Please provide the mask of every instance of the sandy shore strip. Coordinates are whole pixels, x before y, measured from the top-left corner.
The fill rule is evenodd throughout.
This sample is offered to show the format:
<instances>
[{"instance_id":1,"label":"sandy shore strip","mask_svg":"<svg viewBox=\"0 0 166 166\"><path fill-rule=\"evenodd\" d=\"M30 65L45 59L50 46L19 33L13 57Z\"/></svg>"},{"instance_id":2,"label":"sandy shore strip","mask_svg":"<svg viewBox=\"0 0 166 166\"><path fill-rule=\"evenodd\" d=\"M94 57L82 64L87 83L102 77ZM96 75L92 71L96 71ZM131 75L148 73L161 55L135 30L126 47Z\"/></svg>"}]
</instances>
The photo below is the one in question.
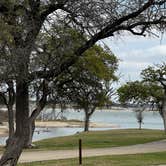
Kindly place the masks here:
<instances>
[{"instance_id":1,"label":"sandy shore strip","mask_svg":"<svg viewBox=\"0 0 166 166\"><path fill-rule=\"evenodd\" d=\"M4 137L8 136L8 127L5 125L0 125L0 137Z\"/></svg>"},{"instance_id":2,"label":"sandy shore strip","mask_svg":"<svg viewBox=\"0 0 166 166\"><path fill-rule=\"evenodd\" d=\"M71 128L78 127L84 127L84 122L74 121L64 121L66 122L62 121L37 121L36 123L36 127L59 127L57 128L63 127L67 127ZM90 128L120 128L120 126L115 124L98 123L91 122L90 123Z\"/></svg>"},{"instance_id":3,"label":"sandy shore strip","mask_svg":"<svg viewBox=\"0 0 166 166\"><path fill-rule=\"evenodd\" d=\"M78 121L74 121L75 120L71 121L38 121L34 124L36 124L36 127L43 128L65 128L63 127L70 128L83 128L84 126L84 122ZM120 128L120 126L115 124L98 123L90 122L90 128ZM0 126L0 137L4 137L8 136L8 127L7 122L5 122L1 125Z\"/></svg>"}]
</instances>

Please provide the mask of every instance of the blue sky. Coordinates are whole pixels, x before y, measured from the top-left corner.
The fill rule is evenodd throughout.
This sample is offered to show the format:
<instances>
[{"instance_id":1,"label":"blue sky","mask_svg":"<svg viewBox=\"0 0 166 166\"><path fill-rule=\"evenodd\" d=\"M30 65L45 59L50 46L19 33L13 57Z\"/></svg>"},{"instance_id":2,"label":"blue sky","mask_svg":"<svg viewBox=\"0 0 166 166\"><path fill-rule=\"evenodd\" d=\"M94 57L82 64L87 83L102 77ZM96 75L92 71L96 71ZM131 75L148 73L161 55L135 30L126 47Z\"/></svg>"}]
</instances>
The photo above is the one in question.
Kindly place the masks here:
<instances>
[{"instance_id":1,"label":"blue sky","mask_svg":"<svg viewBox=\"0 0 166 166\"><path fill-rule=\"evenodd\" d=\"M118 72L120 75L120 79L119 86L123 84L127 81L132 81L140 79L140 72L147 67L151 65L159 64L163 62L166 62L166 36L163 36L162 41L161 38L153 37L144 37L129 35L122 36L124 37L113 39L114 38L106 39L104 41L111 49L116 56L120 59Z\"/></svg>"}]
</instances>

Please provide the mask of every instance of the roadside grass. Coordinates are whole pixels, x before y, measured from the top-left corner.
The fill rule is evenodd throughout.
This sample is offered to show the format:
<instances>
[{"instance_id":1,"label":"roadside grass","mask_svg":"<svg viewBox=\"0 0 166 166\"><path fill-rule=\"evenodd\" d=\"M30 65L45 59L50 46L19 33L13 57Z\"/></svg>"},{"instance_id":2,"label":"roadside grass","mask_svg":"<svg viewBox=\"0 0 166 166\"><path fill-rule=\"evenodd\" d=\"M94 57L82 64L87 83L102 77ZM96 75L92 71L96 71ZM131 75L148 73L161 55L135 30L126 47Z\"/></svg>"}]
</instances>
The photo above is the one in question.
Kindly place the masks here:
<instances>
[{"instance_id":1,"label":"roadside grass","mask_svg":"<svg viewBox=\"0 0 166 166\"><path fill-rule=\"evenodd\" d=\"M84 158L83 161L83 165L81 166L153 166L162 164L166 164L166 152L160 152L156 153L140 154L128 155L124 155L108 156L94 157ZM17 164L20 166L78 166L78 159L76 158L74 159L56 160L39 162L35 162L22 164Z\"/></svg>"},{"instance_id":2,"label":"roadside grass","mask_svg":"<svg viewBox=\"0 0 166 166\"><path fill-rule=\"evenodd\" d=\"M98 131L84 132L70 136L66 136L62 137L47 139L35 142L34 142L37 147L30 150L51 150L70 149L74 149L78 148L78 139L82 139L83 144L83 148L104 148L109 147L124 146L138 144L150 142L159 140L164 139L166 139L166 136L163 131L159 130L153 130L145 129L141 130L135 129L123 129L121 130L116 130Z\"/></svg>"}]
</instances>

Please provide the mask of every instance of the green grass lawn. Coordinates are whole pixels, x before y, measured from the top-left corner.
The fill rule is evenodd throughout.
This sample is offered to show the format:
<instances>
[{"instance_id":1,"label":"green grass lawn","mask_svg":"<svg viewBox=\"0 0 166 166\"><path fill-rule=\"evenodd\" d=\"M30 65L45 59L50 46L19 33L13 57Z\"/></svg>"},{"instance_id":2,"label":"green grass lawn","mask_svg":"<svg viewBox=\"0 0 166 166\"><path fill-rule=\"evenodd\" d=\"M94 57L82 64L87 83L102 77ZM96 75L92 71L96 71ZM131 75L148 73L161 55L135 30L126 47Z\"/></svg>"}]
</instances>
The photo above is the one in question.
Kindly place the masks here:
<instances>
[{"instance_id":1,"label":"green grass lawn","mask_svg":"<svg viewBox=\"0 0 166 166\"><path fill-rule=\"evenodd\" d=\"M122 155L110 156L94 157L84 158L83 161L83 166L151 166L163 164L166 164L166 152L161 152L159 153L140 154L134 155ZM47 161L43 162L36 162L24 164L20 164L19 166L78 166L78 159L68 159L66 160Z\"/></svg>"},{"instance_id":2,"label":"green grass lawn","mask_svg":"<svg viewBox=\"0 0 166 166\"><path fill-rule=\"evenodd\" d=\"M164 139L166 138L166 136L163 131L157 130L147 130L127 129L122 129L124 130L119 130L99 131L93 131L84 133L74 134L76 135L62 137L47 139L40 141L34 143L38 146L33 150L48 150L67 149L73 149L78 148L78 139L81 138L83 143L83 148L99 148L110 147L121 146L138 144L143 143Z\"/></svg>"}]
</instances>

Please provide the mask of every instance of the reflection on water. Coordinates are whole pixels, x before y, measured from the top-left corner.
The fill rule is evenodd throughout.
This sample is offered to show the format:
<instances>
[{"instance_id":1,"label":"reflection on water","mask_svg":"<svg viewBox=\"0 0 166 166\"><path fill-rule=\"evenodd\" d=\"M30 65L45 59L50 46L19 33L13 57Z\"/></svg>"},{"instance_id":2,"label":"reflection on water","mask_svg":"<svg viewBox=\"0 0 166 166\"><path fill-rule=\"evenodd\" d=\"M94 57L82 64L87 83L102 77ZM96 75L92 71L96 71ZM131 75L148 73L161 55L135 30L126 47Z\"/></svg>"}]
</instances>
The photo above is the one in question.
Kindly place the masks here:
<instances>
[{"instance_id":1,"label":"reflection on water","mask_svg":"<svg viewBox=\"0 0 166 166\"><path fill-rule=\"evenodd\" d=\"M119 111L120 110L116 111L99 110L94 113L91 119L92 122L99 122L111 124L115 124L116 125L121 127L119 128L137 128L138 126L135 114L133 111L123 111L125 110ZM63 136L71 135L76 133L77 132L83 131L83 129L81 128L48 128L49 132L45 131L43 131L43 128L37 128L35 134L34 132L34 136L33 140L35 141L47 138ZM143 120L144 124L142 126L143 128L156 129L163 129L162 119L161 118L158 112L144 112L143 114L144 118ZM84 115L82 111L78 112L70 109L70 110L65 111L64 116L65 116L69 119L77 119L82 120L84 119ZM94 129L94 128L90 130L105 130L109 128L98 128ZM4 144L4 142L5 138L0 138L0 144ZM50 111L48 110L47 110L48 112Z\"/></svg>"}]
</instances>

